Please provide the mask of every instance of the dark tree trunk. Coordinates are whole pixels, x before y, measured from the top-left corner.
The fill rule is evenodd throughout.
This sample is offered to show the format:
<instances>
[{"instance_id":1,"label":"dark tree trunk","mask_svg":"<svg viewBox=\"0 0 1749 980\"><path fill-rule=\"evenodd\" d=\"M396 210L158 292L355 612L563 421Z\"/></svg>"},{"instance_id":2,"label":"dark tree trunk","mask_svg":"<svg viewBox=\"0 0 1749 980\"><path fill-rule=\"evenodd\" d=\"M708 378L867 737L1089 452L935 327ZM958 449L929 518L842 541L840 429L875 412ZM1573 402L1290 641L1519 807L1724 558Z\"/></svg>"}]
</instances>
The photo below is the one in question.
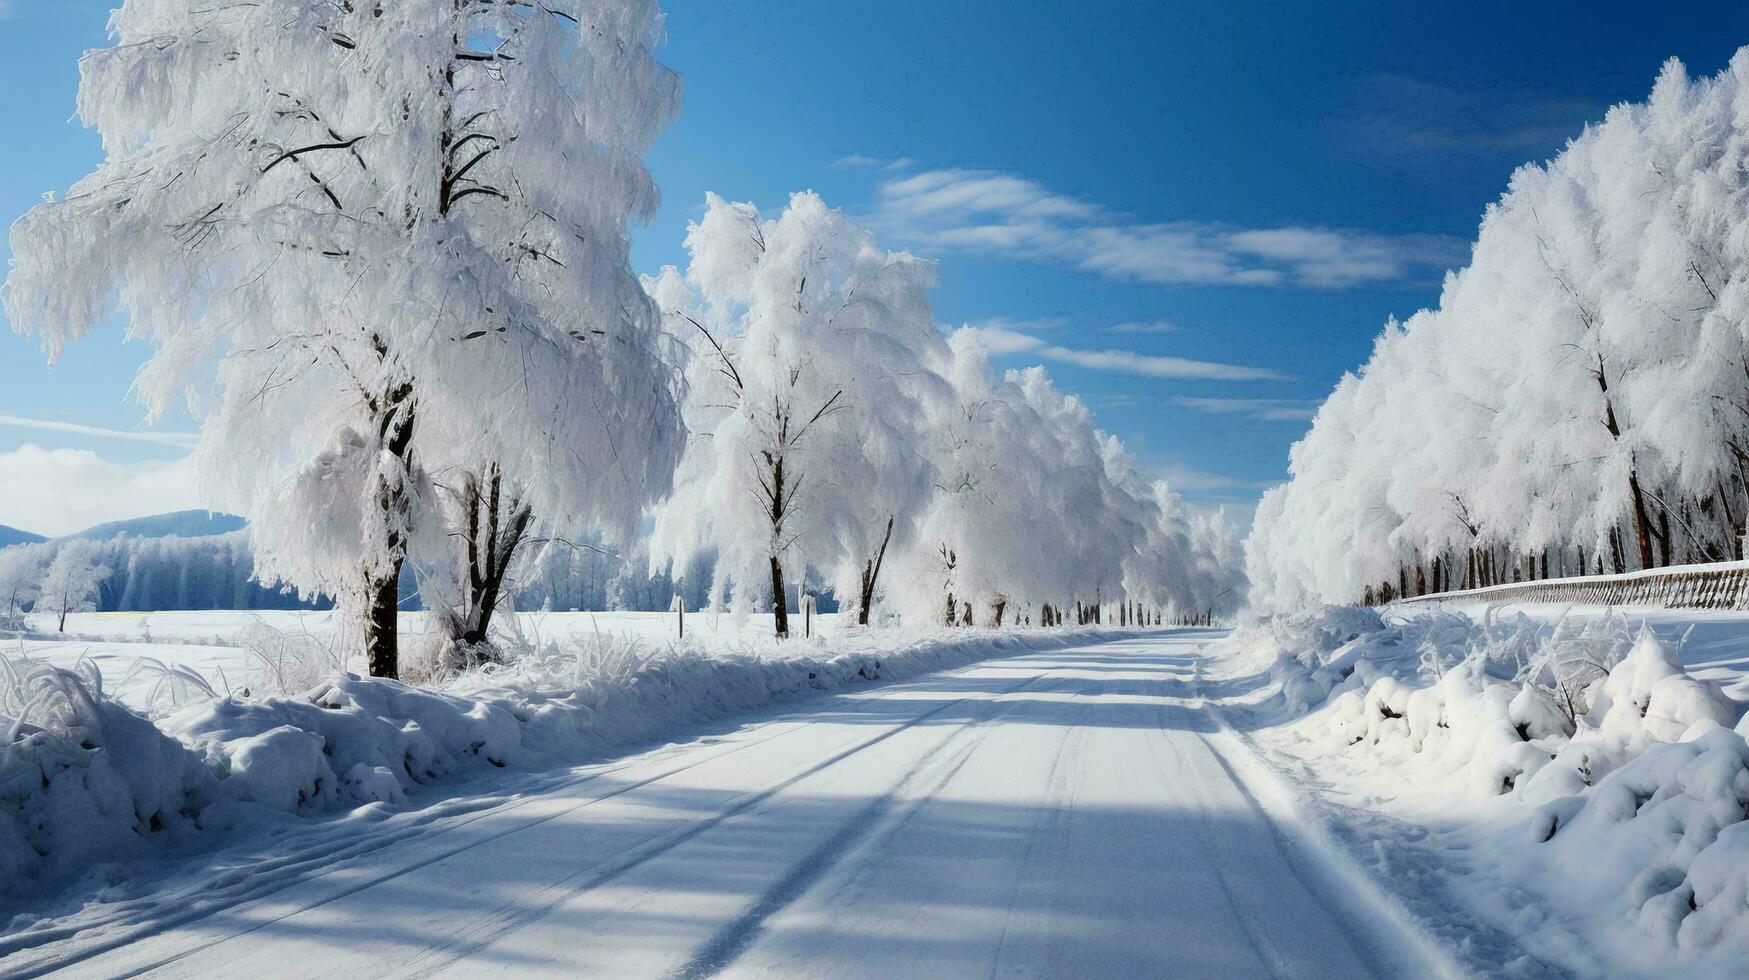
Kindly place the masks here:
<instances>
[{"instance_id":1,"label":"dark tree trunk","mask_svg":"<svg viewBox=\"0 0 1749 980\"><path fill-rule=\"evenodd\" d=\"M894 527L894 517L889 515L882 541L875 556L866 563L862 576L859 599L858 624L864 626L868 625L878 577L884 560L884 556Z\"/></svg>"},{"instance_id":2,"label":"dark tree trunk","mask_svg":"<svg viewBox=\"0 0 1749 980\"><path fill-rule=\"evenodd\" d=\"M778 556L774 555L770 557L771 583L776 636L781 639L789 637L787 597L782 567Z\"/></svg>"},{"instance_id":3,"label":"dark tree trunk","mask_svg":"<svg viewBox=\"0 0 1749 980\"><path fill-rule=\"evenodd\" d=\"M513 496L507 503L502 496L502 475L497 463L488 467L484 486L474 474L468 474L463 490L466 578L463 605L455 624L456 640L472 648L484 643L488 637L491 620L502 594L515 553L524 539L532 519L532 509Z\"/></svg>"},{"instance_id":4,"label":"dark tree trunk","mask_svg":"<svg viewBox=\"0 0 1749 980\"><path fill-rule=\"evenodd\" d=\"M400 571L405 560L406 542L403 532L394 529L404 526L412 498L404 476L412 471L411 446L415 421L412 384L402 380L378 398L371 399L369 406L376 421L378 440L383 449L400 460L402 473L393 483L378 483L374 499L385 525L384 555L365 566L363 586L367 611L364 640L368 669L371 676L398 678L398 590ZM387 361L387 349L379 339L373 345L379 357Z\"/></svg>"},{"instance_id":5,"label":"dark tree trunk","mask_svg":"<svg viewBox=\"0 0 1749 980\"><path fill-rule=\"evenodd\" d=\"M398 678L398 585L402 559L396 558L392 563L392 572L382 577L366 575L368 610L365 631L369 675L375 677Z\"/></svg>"},{"instance_id":6,"label":"dark tree trunk","mask_svg":"<svg viewBox=\"0 0 1749 980\"><path fill-rule=\"evenodd\" d=\"M1657 542L1659 550L1659 559L1661 568L1672 566L1671 548L1670 516L1667 508L1660 506L1659 511L1659 525L1657 535Z\"/></svg>"},{"instance_id":7,"label":"dark tree trunk","mask_svg":"<svg viewBox=\"0 0 1749 980\"><path fill-rule=\"evenodd\" d=\"M787 489L785 481L785 461L784 456L767 451L764 455L770 474L770 485L768 489L769 515L774 543L781 540L788 509ZM772 594L771 598L774 615L775 635L780 639L786 639L789 635L787 597L780 554L774 553L769 556Z\"/></svg>"},{"instance_id":8,"label":"dark tree trunk","mask_svg":"<svg viewBox=\"0 0 1749 980\"><path fill-rule=\"evenodd\" d=\"M1742 559L1741 548L1741 539L1736 519L1730 504L1730 496L1721 477L1718 483L1719 498L1725 522L1727 536L1726 557L1730 560L1738 560Z\"/></svg>"}]
</instances>

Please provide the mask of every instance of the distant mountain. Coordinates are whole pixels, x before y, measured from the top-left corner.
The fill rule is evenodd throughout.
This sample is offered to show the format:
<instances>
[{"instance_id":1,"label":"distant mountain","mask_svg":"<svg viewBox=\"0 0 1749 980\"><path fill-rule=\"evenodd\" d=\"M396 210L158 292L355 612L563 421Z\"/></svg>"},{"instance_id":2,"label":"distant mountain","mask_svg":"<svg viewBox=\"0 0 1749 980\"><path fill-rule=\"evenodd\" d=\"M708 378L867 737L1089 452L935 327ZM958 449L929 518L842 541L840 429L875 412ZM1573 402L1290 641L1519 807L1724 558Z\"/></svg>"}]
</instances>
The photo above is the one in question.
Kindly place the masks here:
<instances>
[{"instance_id":1,"label":"distant mountain","mask_svg":"<svg viewBox=\"0 0 1749 980\"><path fill-rule=\"evenodd\" d=\"M47 539L43 536L4 525L0 525L0 547L6 547L17 544L36 543Z\"/></svg>"},{"instance_id":2,"label":"distant mountain","mask_svg":"<svg viewBox=\"0 0 1749 980\"><path fill-rule=\"evenodd\" d=\"M105 541L123 533L134 538L149 538L175 536L187 538L219 535L244 528L247 522L239 516L203 510L188 510L100 524L67 537Z\"/></svg>"}]
</instances>

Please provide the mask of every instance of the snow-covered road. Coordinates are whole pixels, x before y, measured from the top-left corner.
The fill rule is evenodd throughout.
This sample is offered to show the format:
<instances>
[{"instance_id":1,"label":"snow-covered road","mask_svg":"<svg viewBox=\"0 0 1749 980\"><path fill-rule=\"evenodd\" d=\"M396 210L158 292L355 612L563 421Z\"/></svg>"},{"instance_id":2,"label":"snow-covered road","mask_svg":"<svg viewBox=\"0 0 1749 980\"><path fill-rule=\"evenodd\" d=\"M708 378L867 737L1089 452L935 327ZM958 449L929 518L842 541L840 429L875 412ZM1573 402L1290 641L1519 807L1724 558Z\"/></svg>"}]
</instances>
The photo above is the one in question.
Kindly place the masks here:
<instances>
[{"instance_id":1,"label":"snow-covered road","mask_svg":"<svg viewBox=\"0 0 1749 980\"><path fill-rule=\"evenodd\" d=\"M1199 648L1212 634L1186 631L1019 656L789 707L714 734L584 770L485 808L462 811L395 845L367 851L175 925L175 908L160 909L165 925L98 954L60 963L70 974L258 977L467 975L907 977L1014 976L1426 976L1439 972L1410 937L1272 803L1282 795L1214 710L1223 685L1202 678ZM25 955L11 965L32 972L55 962Z\"/></svg>"}]
</instances>

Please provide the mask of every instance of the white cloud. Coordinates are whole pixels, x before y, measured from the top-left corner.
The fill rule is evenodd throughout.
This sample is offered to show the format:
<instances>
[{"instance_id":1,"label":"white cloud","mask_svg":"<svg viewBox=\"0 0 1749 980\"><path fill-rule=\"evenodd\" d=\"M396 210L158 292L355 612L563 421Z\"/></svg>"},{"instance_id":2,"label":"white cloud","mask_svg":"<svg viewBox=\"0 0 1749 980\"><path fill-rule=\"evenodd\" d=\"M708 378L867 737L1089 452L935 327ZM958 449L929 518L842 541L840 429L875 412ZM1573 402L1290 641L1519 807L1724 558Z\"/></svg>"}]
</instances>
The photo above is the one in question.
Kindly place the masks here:
<instances>
[{"instance_id":1,"label":"white cloud","mask_svg":"<svg viewBox=\"0 0 1749 980\"><path fill-rule=\"evenodd\" d=\"M1036 337L1002 326L986 326L968 325L968 329L973 330L985 349L995 356L1032 351L1044 346L1044 341Z\"/></svg>"},{"instance_id":2,"label":"white cloud","mask_svg":"<svg viewBox=\"0 0 1749 980\"><path fill-rule=\"evenodd\" d=\"M27 443L12 451L0 453L0 523L51 537L74 532L104 522L205 506L196 494L193 468L187 457L173 461L111 462L88 450L50 449Z\"/></svg>"},{"instance_id":3,"label":"white cloud","mask_svg":"<svg viewBox=\"0 0 1749 980\"><path fill-rule=\"evenodd\" d=\"M148 442L185 448L193 447L197 437L191 433L161 432L110 429L54 420L45 420L5 415L0 415L0 425L23 428Z\"/></svg>"},{"instance_id":4,"label":"white cloud","mask_svg":"<svg viewBox=\"0 0 1749 980\"><path fill-rule=\"evenodd\" d=\"M1203 379L1238 381L1257 380L1282 380L1287 376L1270 369L1197 360L1173 356L1151 355L1125 350L1076 350L1055 346L1047 346L1038 350L1041 356L1091 369L1134 374L1153 378L1178 380Z\"/></svg>"},{"instance_id":5,"label":"white cloud","mask_svg":"<svg viewBox=\"0 0 1749 980\"><path fill-rule=\"evenodd\" d=\"M1160 478L1164 480L1173 491L1180 493L1204 493L1215 491L1242 489L1250 486L1249 482L1232 477L1202 470L1186 464L1174 462L1154 462L1146 465Z\"/></svg>"},{"instance_id":6,"label":"white cloud","mask_svg":"<svg viewBox=\"0 0 1749 980\"><path fill-rule=\"evenodd\" d=\"M860 169L890 171L902 170L913 166L915 161L908 157L887 159L858 154L851 154L835 160L830 166L835 169Z\"/></svg>"},{"instance_id":7,"label":"white cloud","mask_svg":"<svg viewBox=\"0 0 1749 980\"><path fill-rule=\"evenodd\" d=\"M1073 349L1048 343L1038 337L1002 326L969 326L992 355L1029 354L1094 370L1133 374L1158 379L1181 380L1281 380L1287 376L1270 369L1113 349L1091 350Z\"/></svg>"},{"instance_id":8,"label":"white cloud","mask_svg":"<svg viewBox=\"0 0 1749 980\"><path fill-rule=\"evenodd\" d=\"M883 182L878 191L884 207L893 213L966 219L980 215L996 215L1004 219L1004 224L1014 224L1014 219L1073 218L1092 218L1101 213L1096 206L1068 197L1051 193L1035 182L999 172L952 169L931 171Z\"/></svg>"},{"instance_id":9,"label":"white cloud","mask_svg":"<svg viewBox=\"0 0 1749 980\"><path fill-rule=\"evenodd\" d=\"M1188 283L1267 287L1289 285L1331 289L1428 277L1463 261L1463 242L1440 235L1387 235L1353 230L1293 225L1250 229L1208 222L1144 223L1013 174L956 168L925 171L879 182L871 225L925 249L993 254L1033 261L1062 263L1113 279L1161 284Z\"/></svg>"},{"instance_id":10,"label":"white cloud","mask_svg":"<svg viewBox=\"0 0 1749 980\"><path fill-rule=\"evenodd\" d=\"M1180 328L1177 324L1163 320L1135 321L1121 323L1101 328L1100 332L1107 333L1132 334L1158 334L1179 332Z\"/></svg>"},{"instance_id":11,"label":"white cloud","mask_svg":"<svg viewBox=\"0 0 1749 980\"><path fill-rule=\"evenodd\" d=\"M1317 413L1320 403L1313 400L1252 398L1178 397L1173 400L1174 404L1206 414L1238 414L1257 421L1308 421Z\"/></svg>"},{"instance_id":12,"label":"white cloud","mask_svg":"<svg viewBox=\"0 0 1749 980\"><path fill-rule=\"evenodd\" d=\"M985 318L968 322L966 326L982 330L991 329L1026 332L1050 331L1065 326L1069 321L1064 317L1048 317L1025 319L998 316Z\"/></svg>"}]
</instances>

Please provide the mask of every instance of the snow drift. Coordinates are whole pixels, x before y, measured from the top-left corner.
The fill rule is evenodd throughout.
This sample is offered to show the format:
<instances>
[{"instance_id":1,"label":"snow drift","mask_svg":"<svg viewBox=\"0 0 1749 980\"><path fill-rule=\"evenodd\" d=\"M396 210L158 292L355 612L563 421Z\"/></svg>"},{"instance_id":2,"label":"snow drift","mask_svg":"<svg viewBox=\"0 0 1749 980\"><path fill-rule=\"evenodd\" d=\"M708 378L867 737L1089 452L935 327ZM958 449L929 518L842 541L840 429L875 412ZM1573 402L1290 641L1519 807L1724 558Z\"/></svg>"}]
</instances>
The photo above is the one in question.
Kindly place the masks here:
<instances>
[{"instance_id":1,"label":"snow drift","mask_svg":"<svg viewBox=\"0 0 1749 980\"><path fill-rule=\"evenodd\" d=\"M1749 718L1715 686L1686 673L1675 645L1616 616L1552 624L1488 614L1481 623L1449 612L1381 620L1372 610L1332 608L1253 624L1226 640L1230 654L1273 672L1283 710L1304 717L1316 753L1345 755L1401 784L1403 794L1443 806L1463 801L1489 801L1522 827L1514 838L1489 843L1494 857L1516 863L1518 874L1608 920L1633 922L1661 950L1713 955L1749 952Z\"/></svg>"}]
</instances>

